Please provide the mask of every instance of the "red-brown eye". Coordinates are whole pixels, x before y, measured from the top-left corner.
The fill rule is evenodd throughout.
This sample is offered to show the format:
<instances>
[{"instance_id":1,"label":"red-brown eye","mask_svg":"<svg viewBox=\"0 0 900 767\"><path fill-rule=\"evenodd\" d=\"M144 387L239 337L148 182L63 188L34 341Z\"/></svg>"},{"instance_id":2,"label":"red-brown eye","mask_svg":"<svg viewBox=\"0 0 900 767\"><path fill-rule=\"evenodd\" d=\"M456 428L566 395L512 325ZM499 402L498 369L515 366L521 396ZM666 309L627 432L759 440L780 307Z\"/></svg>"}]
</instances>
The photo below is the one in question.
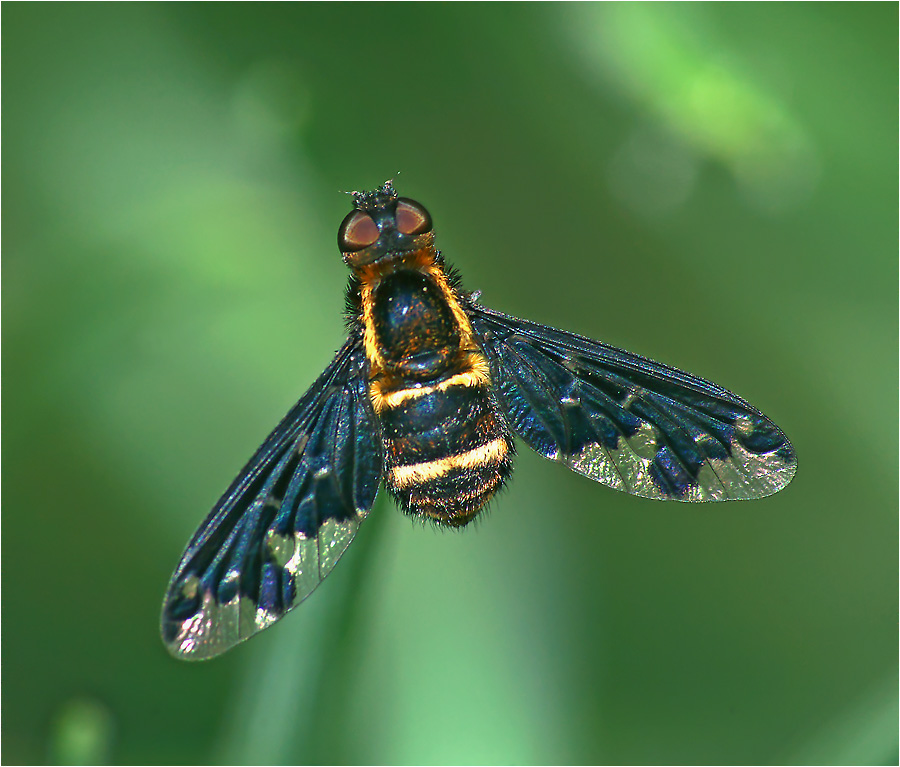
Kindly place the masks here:
<instances>
[{"instance_id":1,"label":"red-brown eye","mask_svg":"<svg viewBox=\"0 0 900 767\"><path fill-rule=\"evenodd\" d=\"M418 203L407 198L400 198L397 203L395 217L396 227L401 233L409 235L417 235L431 230L432 224L428 211Z\"/></svg>"},{"instance_id":2,"label":"red-brown eye","mask_svg":"<svg viewBox=\"0 0 900 767\"><path fill-rule=\"evenodd\" d=\"M375 243L380 235L379 229L373 219L366 213L359 211L353 211L345 217L339 229L338 236L339 249L343 252L353 252L361 250Z\"/></svg>"}]
</instances>

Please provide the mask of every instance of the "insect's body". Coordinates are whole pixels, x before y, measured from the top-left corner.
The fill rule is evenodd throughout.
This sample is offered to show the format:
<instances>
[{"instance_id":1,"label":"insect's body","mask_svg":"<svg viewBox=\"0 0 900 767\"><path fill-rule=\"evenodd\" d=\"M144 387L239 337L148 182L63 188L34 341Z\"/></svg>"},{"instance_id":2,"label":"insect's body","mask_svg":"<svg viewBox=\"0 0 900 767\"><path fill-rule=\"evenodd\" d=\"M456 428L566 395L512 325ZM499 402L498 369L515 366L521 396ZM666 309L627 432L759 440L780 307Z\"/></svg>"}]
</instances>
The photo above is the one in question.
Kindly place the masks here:
<instances>
[{"instance_id":1,"label":"insect's body","mask_svg":"<svg viewBox=\"0 0 900 767\"><path fill-rule=\"evenodd\" d=\"M362 323L365 353L369 364L370 394L374 412L380 423L384 454L384 483L405 511L451 526L463 526L485 505L511 471L512 439L491 393L489 367L461 303L464 299L431 244L422 249L360 269L351 281L348 298L350 320Z\"/></svg>"},{"instance_id":2,"label":"insect's body","mask_svg":"<svg viewBox=\"0 0 900 767\"><path fill-rule=\"evenodd\" d=\"M331 364L261 446L192 538L169 584L162 615L162 636L173 655L191 660L212 657L273 623L307 596L333 568L371 508L381 481L407 513L450 527L462 527L475 518L512 472L513 433L537 452L609 487L658 500L713 501L766 497L788 485L796 470L796 455L782 431L748 402L708 381L596 341L498 313L475 303L435 248L430 215L419 203L397 196L390 183L369 193L354 193L354 208L341 225L337 241L351 273L347 304L350 336Z\"/></svg>"}]
</instances>

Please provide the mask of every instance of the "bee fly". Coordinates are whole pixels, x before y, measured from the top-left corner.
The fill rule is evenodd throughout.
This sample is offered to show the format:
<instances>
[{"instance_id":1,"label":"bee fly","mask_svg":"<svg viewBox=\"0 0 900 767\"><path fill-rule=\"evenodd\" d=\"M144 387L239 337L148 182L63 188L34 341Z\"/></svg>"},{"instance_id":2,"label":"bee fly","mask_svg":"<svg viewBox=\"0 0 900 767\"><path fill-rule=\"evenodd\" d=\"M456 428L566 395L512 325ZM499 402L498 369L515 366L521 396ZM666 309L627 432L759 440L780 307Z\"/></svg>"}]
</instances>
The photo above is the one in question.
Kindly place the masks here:
<instances>
[{"instance_id":1,"label":"bee fly","mask_svg":"<svg viewBox=\"0 0 900 767\"><path fill-rule=\"evenodd\" d=\"M397 196L390 181L372 192L353 193L353 209L340 225L337 242L351 274L347 294L349 337L325 371L262 444L191 539L170 582L162 611L162 638L173 656L201 660L218 654L274 623L311 593L335 565L372 507L381 481L405 513L460 529L475 518L512 473L513 433L540 454L610 487L647 498L696 502L759 498L778 492L790 482L797 468L794 450L783 432L752 405L721 387L681 371L589 339L496 312L477 304L435 248L431 217L420 203Z\"/></svg>"}]
</instances>

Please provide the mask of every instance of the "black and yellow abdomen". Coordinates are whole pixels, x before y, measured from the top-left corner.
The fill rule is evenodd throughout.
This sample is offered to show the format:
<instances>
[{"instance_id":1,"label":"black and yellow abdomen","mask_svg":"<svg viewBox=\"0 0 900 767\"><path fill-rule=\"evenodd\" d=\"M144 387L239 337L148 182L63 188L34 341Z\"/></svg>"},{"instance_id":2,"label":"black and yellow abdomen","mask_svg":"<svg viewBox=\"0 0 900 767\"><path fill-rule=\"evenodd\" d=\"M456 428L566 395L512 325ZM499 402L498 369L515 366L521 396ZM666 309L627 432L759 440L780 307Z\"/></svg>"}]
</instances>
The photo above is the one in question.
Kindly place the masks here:
<instances>
[{"instance_id":1,"label":"black and yellow abdomen","mask_svg":"<svg viewBox=\"0 0 900 767\"><path fill-rule=\"evenodd\" d=\"M469 522L496 492L511 472L513 447L510 433L491 393L488 364L474 337L468 320L433 251L420 251L414 256L361 276L360 295L366 351L370 365L370 393L375 412L381 422L385 461L384 482L406 513L432 518L439 523L459 527Z\"/></svg>"}]
</instances>

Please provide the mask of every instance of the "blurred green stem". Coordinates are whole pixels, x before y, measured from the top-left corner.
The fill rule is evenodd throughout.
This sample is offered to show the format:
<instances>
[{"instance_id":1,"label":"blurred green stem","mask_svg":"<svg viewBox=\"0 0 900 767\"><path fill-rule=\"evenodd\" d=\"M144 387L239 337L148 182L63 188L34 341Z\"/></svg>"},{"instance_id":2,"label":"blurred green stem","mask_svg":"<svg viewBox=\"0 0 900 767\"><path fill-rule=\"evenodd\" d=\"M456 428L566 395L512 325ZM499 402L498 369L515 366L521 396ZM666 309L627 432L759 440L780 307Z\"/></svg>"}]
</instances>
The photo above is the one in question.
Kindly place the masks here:
<instances>
[{"instance_id":1,"label":"blurred green stem","mask_svg":"<svg viewBox=\"0 0 900 767\"><path fill-rule=\"evenodd\" d=\"M339 715L340 701L347 698L354 681L354 648L358 645L365 607L367 574L372 573L374 557L382 550L381 537L392 505L382 494L339 568L340 574L331 585L340 587L341 593L331 587L329 595L318 594L287 620L294 623L276 628L267 648L249 658L242 682L238 682L219 742L220 746L215 761L232 764L342 763L344 754L337 753L340 743L321 741L322 734L334 731L328 722Z\"/></svg>"}]
</instances>

